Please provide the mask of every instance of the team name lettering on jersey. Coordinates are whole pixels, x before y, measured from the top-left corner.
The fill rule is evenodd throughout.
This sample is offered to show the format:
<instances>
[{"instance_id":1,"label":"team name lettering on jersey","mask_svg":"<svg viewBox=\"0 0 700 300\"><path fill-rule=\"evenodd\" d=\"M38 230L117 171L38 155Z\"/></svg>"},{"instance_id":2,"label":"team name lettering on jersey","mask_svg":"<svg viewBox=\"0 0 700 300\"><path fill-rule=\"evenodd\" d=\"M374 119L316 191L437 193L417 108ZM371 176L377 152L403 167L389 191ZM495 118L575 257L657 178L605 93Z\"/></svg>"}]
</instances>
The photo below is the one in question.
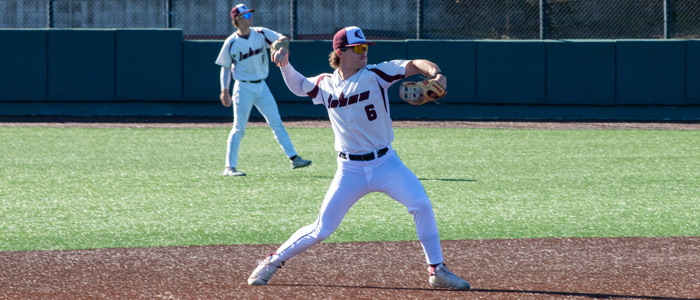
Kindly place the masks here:
<instances>
[{"instance_id":1,"label":"team name lettering on jersey","mask_svg":"<svg viewBox=\"0 0 700 300\"><path fill-rule=\"evenodd\" d=\"M254 55L260 54L263 50L263 48L261 48L254 50L251 48L249 48L249 52L244 54L240 52L239 53L239 57L240 57L239 61L242 61Z\"/></svg>"},{"instance_id":2,"label":"team name lettering on jersey","mask_svg":"<svg viewBox=\"0 0 700 300\"><path fill-rule=\"evenodd\" d=\"M370 95L370 91L366 91L361 93L353 95L349 97L345 97L342 92L339 99L332 100L333 95L330 95L328 101L328 108L342 107L363 101L369 99Z\"/></svg>"}]
</instances>

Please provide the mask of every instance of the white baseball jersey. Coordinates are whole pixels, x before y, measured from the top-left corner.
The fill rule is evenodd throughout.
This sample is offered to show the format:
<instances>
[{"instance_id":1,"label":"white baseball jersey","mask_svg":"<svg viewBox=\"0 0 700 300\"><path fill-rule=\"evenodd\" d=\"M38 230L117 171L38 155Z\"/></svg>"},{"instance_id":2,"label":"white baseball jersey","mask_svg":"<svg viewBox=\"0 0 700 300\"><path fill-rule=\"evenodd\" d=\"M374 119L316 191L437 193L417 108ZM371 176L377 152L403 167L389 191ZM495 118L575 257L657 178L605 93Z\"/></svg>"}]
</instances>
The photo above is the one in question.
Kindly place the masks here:
<instances>
[{"instance_id":1,"label":"white baseball jersey","mask_svg":"<svg viewBox=\"0 0 700 300\"><path fill-rule=\"evenodd\" d=\"M368 65L346 80L342 79L337 70L332 74L323 74L309 79L316 83L312 90L306 91L308 96L312 98L314 104L322 104L326 107L335 135L335 149L340 152L355 154L361 154L366 153L389 146L394 138L389 106L387 89L394 83L405 78L405 69L410 60L395 60L374 65Z\"/></svg>"},{"instance_id":2,"label":"white baseball jersey","mask_svg":"<svg viewBox=\"0 0 700 300\"><path fill-rule=\"evenodd\" d=\"M221 50L215 63L223 67L231 68L234 80L240 80L253 81L267 78L269 73L269 58L266 49L276 40L280 38L282 34L263 27L250 27L251 32L247 39L239 36L237 32L227 38Z\"/></svg>"}]
</instances>

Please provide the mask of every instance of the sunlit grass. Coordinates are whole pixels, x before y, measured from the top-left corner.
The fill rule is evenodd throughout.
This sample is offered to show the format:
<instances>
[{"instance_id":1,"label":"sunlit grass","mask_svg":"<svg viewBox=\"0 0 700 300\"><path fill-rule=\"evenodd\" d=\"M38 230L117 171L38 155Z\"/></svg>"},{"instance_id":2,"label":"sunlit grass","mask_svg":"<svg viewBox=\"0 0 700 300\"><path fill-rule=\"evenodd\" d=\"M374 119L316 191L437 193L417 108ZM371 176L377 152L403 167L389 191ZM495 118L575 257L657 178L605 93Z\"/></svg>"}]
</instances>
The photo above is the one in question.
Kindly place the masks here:
<instances>
[{"instance_id":1,"label":"sunlit grass","mask_svg":"<svg viewBox=\"0 0 700 300\"><path fill-rule=\"evenodd\" d=\"M188 129L134 129L28 128L0 128L0 251L182 245L282 243L298 228L314 221L336 168L332 129L287 128L300 155L315 162L308 168L293 170L269 128L247 128L238 168L249 175L241 178L222 177L228 128ZM555 237L700 236L700 131L604 130L529 130L397 128L394 147L406 165L418 175L432 200L442 239L477 239ZM401 205L382 194L373 193L356 203L329 242L414 240L415 234L412 218Z\"/></svg>"}]
</instances>

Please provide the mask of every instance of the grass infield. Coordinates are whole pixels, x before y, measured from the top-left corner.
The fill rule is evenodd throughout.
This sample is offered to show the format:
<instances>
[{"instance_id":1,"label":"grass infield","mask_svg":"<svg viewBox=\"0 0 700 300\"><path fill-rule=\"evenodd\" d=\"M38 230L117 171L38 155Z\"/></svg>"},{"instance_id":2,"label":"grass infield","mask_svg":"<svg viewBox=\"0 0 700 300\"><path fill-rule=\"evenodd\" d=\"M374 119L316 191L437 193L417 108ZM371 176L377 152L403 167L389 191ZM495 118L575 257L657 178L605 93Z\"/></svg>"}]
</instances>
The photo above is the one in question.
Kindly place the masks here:
<instances>
[{"instance_id":1,"label":"grass infield","mask_svg":"<svg viewBox=\"0 0 700 300\"><path fill-rule=\"evenodd\" d=\"M336 170L333 130L316 128L286 128L301 156L314 161L311 167L293 171L268 127L248 127L242 145L238 169L249 175L241 178L222 177L228 128L182 129L120 129L0 127L0 251L8 251L221 244L282 244L296 229L315 220L322 200ZM396 128L394 147L404 162L420 178L433 203L442 239L471 239L569 237L678 236L700 236L700 131L612 130L524 130L429 128ZM414 222L403 206L382 194L372 193L358 202L327 242L416 240Z\"/></svg>"}]
</instances>

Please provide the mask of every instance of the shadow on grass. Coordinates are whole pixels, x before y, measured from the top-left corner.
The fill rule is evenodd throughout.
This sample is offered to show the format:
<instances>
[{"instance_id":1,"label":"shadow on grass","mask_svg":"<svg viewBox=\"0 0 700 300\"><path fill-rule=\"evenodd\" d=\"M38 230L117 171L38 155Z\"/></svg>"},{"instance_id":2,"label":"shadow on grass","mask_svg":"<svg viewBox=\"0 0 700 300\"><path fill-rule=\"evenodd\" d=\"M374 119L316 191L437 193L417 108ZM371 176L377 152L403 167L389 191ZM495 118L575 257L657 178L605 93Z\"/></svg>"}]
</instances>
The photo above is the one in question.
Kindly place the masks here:
<instances>
[{"instance_id":1,"label":"shadow on grass","mask_svg":"<svg viewBox=\"0 0 700 300\"><path fill-rule=\"evenodd\" d=\"M682 298L672 297L652 296L630 295L605 294L599 293L587 293L565 292L547 291L513 290L483 289L456 290L444 289L414 288L387 287L365 286L324 285L283 284L269 284L272 286L306 287L344 288L372 289L391 290L422 291L447 292L454 293L497 293L520 294L539 294L565 296L569 297L570 296L587 297L595 299L602 299L600 298L613 299L617 298L626 299L642 299L665 300L700 300L700 298Z\"/></svg>"},{"instance_id":2,"label":"shadow on grass","mask_svg":"<svg viewBox=\"0 0 700 300\"><path fill-rule=\"evenodd\" d=\"M422 181L424 180L428 180L445 181L453 181L470 182L478 182L478 180L459 179L440 178L417 178Z\"/></svg>"},{"instance_id":3,"label":"shadow on grass","mask_svg":"<svg viewBox=\"0 0 700 300\"><path fill-rule=\"evenodd\" d=\"M437 181L441 181L466 182L478 182L478 180L459 179L441 178L418 178L419 180L423 181L432 180ZM334 179L334 177L332 176L309 176L311 177L323 179Z\"/></svg>"}]
</instances>

